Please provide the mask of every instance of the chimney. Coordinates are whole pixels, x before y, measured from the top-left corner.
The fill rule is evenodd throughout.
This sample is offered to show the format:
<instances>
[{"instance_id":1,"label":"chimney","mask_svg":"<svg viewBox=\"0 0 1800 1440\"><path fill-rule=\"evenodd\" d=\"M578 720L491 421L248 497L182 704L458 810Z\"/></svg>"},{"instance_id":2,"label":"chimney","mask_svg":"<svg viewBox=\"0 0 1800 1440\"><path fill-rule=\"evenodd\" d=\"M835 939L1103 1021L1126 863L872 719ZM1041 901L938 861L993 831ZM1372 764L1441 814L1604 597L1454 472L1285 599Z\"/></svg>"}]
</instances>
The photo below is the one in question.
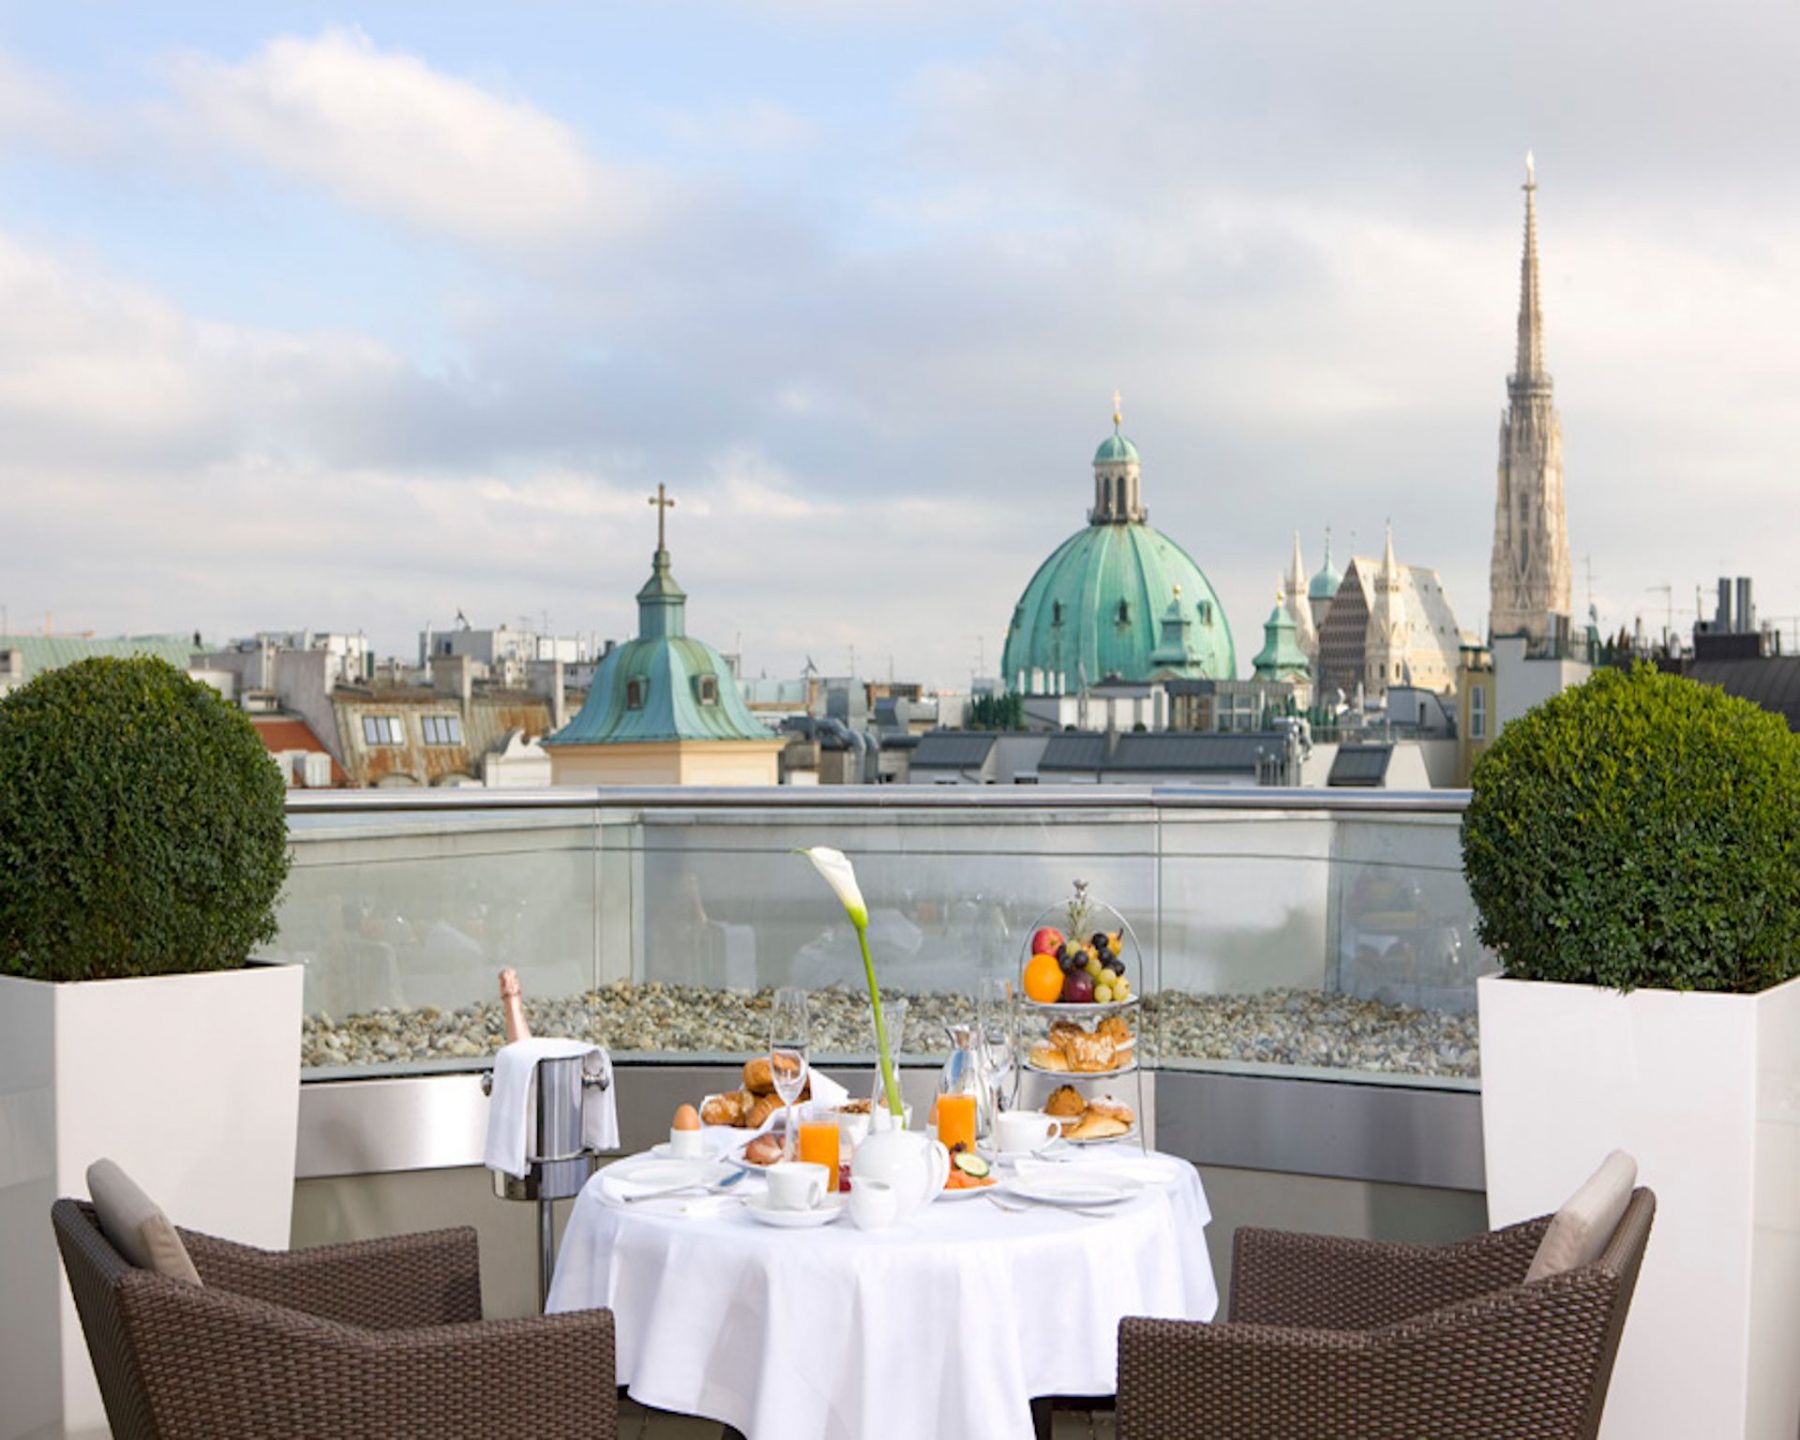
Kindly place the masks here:
<instances>
[{"instance_id":1,"label":"chimney","mask_svg":"<svg viewBox=\"0 0 1800 1440\"><path fill-rule=\"evenodd\" d=\"M1756 630L1754 605L1752 595L1752 579L1748 577L1739 577L1736 582L1736 601L1735 630L1744 633L1752 633Z\"/></svg>"},{"instance_id":2,"label":"chimney","mask_svg":"<svg viewBox=\"0 0 1800 1440\"><path fill-rule=\"evenodd\" d=\"M472 662L470 657L461 655L431 656L430 663L432 688L447 696L454 696L466 714L472 696Z\"/></svg>"},{"instance_id":3,"label":"chimney","mask_svg":"<svg viewBox=\"0 0 1800 1440\"><path fill-rule=\"evenodd\" d=\"M532 661L528 663L528 687L532 693L544 696L549 701L550 717L550 732L555 733L567 724L565 681L565 663L559 659Z\"/></svg>"}]
</instances>

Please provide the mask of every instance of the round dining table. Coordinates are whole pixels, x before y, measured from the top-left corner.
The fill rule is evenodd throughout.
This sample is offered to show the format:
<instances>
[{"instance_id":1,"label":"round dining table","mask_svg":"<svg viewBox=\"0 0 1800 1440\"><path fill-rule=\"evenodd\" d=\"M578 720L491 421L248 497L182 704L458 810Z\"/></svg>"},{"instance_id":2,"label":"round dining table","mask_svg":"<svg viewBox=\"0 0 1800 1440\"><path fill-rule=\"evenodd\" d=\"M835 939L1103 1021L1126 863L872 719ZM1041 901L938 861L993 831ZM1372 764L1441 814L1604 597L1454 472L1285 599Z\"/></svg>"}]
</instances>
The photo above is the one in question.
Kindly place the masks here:
<instances>
[{"instance_id":1,"label":"round dining table","mask_svg":"<svg viewBox=\"0 0 1800 1440\"><path fill-rule=\"evenodd\" d=\"M1089 1167L1137 1187L1129 1198L1089 1210L1027 1201L1009 1192L1005 1166L993 1191L948 1192L894 1228L858 1230L847 1215L818 1229L771 1229L746 1212L763 1187L755 1174L720 1195L623 1201L624 1189L599 1170L579 1195L564 1236L547 1308L554 1312L607 1306L615 1315L618 1381L644 1406L717 1420L753 1440L1032 1440L1034 1396L1106 1396L1115 1392L1117 1327L1125 1315L1210 1321L1218 1297L1203 1230L1211 1217L1198 1173L1187 1161L1139 1151L1134 1145L1066 1149L1066 1160L1026 1162L1027 1177L1038 1166Z\"/></svg>"}]
</instances>

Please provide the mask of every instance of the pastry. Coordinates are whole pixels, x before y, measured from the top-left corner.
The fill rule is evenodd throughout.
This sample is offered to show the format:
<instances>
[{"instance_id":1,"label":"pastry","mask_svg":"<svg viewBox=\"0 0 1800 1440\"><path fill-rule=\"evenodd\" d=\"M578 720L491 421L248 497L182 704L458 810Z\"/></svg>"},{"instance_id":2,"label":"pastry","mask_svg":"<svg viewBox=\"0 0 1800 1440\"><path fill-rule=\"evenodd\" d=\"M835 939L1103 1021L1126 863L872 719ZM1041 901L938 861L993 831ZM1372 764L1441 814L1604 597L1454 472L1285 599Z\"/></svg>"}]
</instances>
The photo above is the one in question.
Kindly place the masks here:
<instances>
[{"instance_id":1,"label":"pastry","mask_svg":"<svg viewBox=\"0 0 1800 1440\"><path fill-rule=\"evenodd\" d=\"M1065 1126L1064 1133L1067 1138L1078 1140L1093 1140L1119 1137L1128 1133L1131 1127L1129 1123L1114 1116L1103 1114L1091 1107L1072 1128Z\"/></svg>"},{"instance_id":2,"label":"pastry","mask_svg":"<svg viewBox=\"0 0 1800 1440\"><path fill-rule=\"evenodd\" d=\"M1120 1015L1111 1015L1102 1020L1096 1028L1096 1034L1105 1035L1112 1039L1116 1051L1123 1052L1135 1046L1135 1038L1125 1018Z\"/></svg>"},{"instance_id":3,"label":"pastry","mask_svg":"<svg viewBox=\"0 0 1800 1440\"><path fill-rule=\"evenodd\" d=\"M743 1154L746 1162L757 1165L771 1165L781 1160L784 1152L781 1139L771 1134L764 1134L753 1139L745 1148Z\"/></svg>"},{"instance_id":4,"label":"pastry","mask_svg":"<svg viewBox=\"0 0 1800 1440\"><path fill-rule=\"evenodd\" d=\"M761 1056L752 1059L745 1064L743 1072L744 1088L756 1095L767 1095L775 1093L769 1057Z\"/></svg>"},{"instance_id":5,"label":"pastry","mask_svg":"<svg viewBox=\"0 0 1800 1440\"><path fill-rule=\"evenodd\" d=\"M1088 1102L1088 1113L1095 1114L1120 1121L1128 1127L1135 1121L1135 1115L1130 1107L1109 1097L1095 1097Z\"/></svg>"},{"instance_id":6,"label":"pastry","mask_svg":"<svg viewBox=\"0 0 1800 1440\"><path fill-rule=\"evenodd\" d=\"M701 1118L704 1124L738 1127L744 1126L751 1096L744 1090L706 1097L701 1108Z\"/></svg>"},{"instance_id":7,"label":"pastry","mask_svg":"<svg viewBox=\"0 0 1800 1440\"><path fill-rule=\"evenodd\" d=\"M1048 1042L1038 1042L1032 1046L1029 1055L1029 1063L1041 1070L1060 1072L1065 1072L1070 1068L1068 1061L1060 1048Z\"/></svg>"},{"instance_id":8,"label":"pastry","mask_svg":"<svg viewBox=\"0 0 1800 1440\"><path fill-rule=\"evenodd\" d=\"M765 1124L770 1117L783 1108L782 1102L773 1094L753 1096L753 1102L748 1109L744 1123L749 1128L755 1129Z\"/></svg>"},{"instance_id":9,"label":"pastry","mask_svg":"<svg viewBox=\"0 0 1800 1440\"><path fill-rule=\"evenodd\" d=\"M1096 1073L1115 1068L1115 1045L1111 1036L1106 1034L1090 1034L1077 1029L1057 1036L1057 1042L1072 1070L1083 1073Z\"/></svg>"},{"instance_id":10,"label":"pastry","mask_svg":"<svg viewBox=\"0 0 1800 1440\"><path fill-rule=\"evenodd\" d=\"M1078 1116L1086 1109L1086 1103L1080 1092L1071 1085L1065 1084L1057 1088L1048 1098L1043 1107L1045 1114L1060 1118L1069 1118Z\"/></svg>"}]
</instances>

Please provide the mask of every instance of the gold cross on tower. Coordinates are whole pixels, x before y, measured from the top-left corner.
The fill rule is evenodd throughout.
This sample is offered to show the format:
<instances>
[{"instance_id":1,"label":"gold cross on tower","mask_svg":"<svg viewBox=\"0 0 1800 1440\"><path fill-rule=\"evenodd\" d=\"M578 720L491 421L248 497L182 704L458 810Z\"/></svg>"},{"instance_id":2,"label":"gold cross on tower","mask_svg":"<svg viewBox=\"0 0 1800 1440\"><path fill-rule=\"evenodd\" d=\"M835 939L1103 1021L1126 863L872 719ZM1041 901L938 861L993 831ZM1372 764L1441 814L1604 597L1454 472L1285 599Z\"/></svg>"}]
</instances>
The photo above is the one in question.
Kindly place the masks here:
<instances>
[{"instance_id":1,"label":"gold cross on tower","mask_svg":"<svg viewBox=\"0 0 1800 1440\"><path fill-rule=\"evenodd\" d=\"M665 523L668 509L675 507L677 501L672 497L667 496L665 484L659 481L657 495L648 498L647 504L658 507L658 543L657 548L659 552L666 550L666 538Z\"/></svg>"}]
</instances>

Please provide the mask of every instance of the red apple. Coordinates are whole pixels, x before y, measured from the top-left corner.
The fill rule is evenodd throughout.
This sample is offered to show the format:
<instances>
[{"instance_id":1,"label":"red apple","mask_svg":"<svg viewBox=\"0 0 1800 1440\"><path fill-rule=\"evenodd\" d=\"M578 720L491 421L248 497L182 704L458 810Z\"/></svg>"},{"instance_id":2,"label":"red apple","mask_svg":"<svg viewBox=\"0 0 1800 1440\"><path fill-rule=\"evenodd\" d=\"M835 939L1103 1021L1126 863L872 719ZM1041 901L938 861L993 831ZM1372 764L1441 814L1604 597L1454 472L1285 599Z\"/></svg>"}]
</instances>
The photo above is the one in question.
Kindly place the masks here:
<instances>
[{"instance_id":1,"label":"red apple","mask_svg":"<svg viewBox=\"0 0 1800 1440\"><path fill-rule=\"evenodd\" d=\"M1077 1003L1089 1003L1093 1000L1094 984L1092 977L1084 970L1076 970L1065 974L1061 998L1064 1002Z\"/></svg>"},{"instance_id":2,"label":"red apple","mask_svg":"<svg viewBox=\"0 0 1800 1440\"><path fill-rule=\"evenodd\" d=\"M1034 932L1031 945L1031 953L1036 954L1046 953L1053 954L1058 952L1064 943L1064 937L1060 931L1051 927L1041 927Z\"/></svg>"}]
</instances>

